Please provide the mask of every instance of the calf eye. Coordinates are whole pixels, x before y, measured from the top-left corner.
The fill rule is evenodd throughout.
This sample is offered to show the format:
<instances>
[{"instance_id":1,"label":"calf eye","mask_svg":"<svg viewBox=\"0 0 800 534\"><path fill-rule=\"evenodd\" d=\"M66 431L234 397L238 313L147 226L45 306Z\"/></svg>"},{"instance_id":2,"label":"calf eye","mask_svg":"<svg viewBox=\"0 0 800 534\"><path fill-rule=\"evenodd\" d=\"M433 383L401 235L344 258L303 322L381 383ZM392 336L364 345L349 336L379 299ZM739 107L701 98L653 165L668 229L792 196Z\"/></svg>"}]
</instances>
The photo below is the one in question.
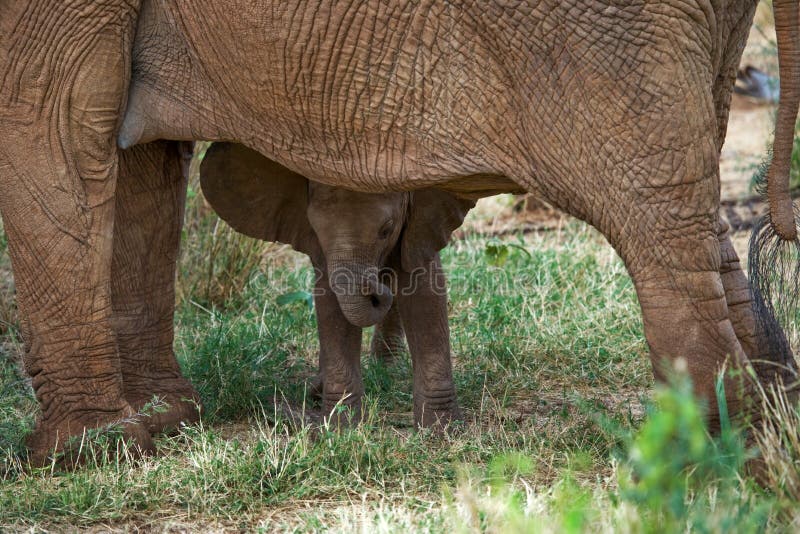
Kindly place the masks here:
<instances>
[{"instance_id":1,"label":"calf eye","mask_svg":"<svg viewBox=\"0 0 800 534\"><path fill-rule=\"evenodd\" d=\"M394 221L390 219L383 224L378 234L380 239L385 239L389 237L392 231L394 225Z\"/></svg>"}]
</instances>

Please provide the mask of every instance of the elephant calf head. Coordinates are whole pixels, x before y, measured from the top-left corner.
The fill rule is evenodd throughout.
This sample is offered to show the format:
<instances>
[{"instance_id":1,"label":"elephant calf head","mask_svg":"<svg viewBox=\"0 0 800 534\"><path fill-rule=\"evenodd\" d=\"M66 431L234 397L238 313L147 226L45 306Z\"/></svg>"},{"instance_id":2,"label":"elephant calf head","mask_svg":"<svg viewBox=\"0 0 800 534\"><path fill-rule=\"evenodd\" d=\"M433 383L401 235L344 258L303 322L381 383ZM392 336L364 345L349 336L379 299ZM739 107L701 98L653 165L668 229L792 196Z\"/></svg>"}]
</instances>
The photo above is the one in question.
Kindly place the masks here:
<instances>
[{"instance_id":1,"label":"elephant calf head","mask_svg":"<svg viewBox=\"0 0 800 534\"><path fill-rule=\"evenodd\" d=\"M201 182L204 194L219 216L239 232L262 240L283 242L310 256L315 266L323 266L327 271L332 289L346 318L354 325L364 327L379 323L392 305L392 291L379 275L393 252L399 255L402 269L410 272L427 266L438 251L446 245L453 230L459 226L474 202L457 198L447 192L436 190L422 190L409 193L397 192L375 194L357 192L313 182L243 145L228 143L215 143L207 152L201 167Z\"/></svg>"}]
</instances>

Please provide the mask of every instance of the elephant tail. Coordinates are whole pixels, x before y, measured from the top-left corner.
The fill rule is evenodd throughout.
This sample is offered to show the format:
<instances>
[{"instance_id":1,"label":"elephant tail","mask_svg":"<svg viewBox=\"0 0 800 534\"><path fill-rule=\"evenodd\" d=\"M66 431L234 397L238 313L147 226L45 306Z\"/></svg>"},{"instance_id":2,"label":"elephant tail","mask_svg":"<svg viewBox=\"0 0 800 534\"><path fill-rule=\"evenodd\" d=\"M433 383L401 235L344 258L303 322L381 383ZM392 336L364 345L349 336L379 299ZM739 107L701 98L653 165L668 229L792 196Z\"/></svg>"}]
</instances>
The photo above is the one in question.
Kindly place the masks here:
<instances>
[{"instance_id":1,"label":"elephant tail","mask_svg":"<svg viewBox=\"0 0 800 534\"><path fill-rule=\"evenodd\" d=\"M789 345L778 323L795 320L800 300L800 245L796 222L797 217L790 193L790 174L797 116L800 103L800 8L797 0L774 0L773 5L776 28L780 74L780 98L771 161L766 171L766 179L761 181L769 206L768 213L756 224L750 241L748 266L756 315L761 323L762 331L771 345L771 354L775 362L794 366Z\"/></svg>"}]
</instances>

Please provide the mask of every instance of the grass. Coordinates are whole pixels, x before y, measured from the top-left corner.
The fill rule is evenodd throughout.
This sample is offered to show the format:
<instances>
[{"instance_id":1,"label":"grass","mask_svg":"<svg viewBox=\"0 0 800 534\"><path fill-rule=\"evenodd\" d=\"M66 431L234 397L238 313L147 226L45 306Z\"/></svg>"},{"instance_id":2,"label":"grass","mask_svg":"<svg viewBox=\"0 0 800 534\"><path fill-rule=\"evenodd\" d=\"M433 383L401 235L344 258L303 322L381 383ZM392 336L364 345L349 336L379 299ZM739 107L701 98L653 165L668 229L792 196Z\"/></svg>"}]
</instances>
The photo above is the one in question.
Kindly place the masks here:
<instances>
[{"instance_id":1,"label":"grass","mask_svg":"<svg viewBox=\"0 0 800 534\"><path fill-rule=\"evenodd\" d=\"M225 271L230 288L209 299L196 283L178 303L176 348L183 369L197 387L207 409L202 423L158 440L159 456L142 460L97 458L80 470L66 473L26 467L21 445L34 411L28 388L16 370L14 311L5 332L0 372L0 524L6 529L59 530L103 525L117 528L257 530L290 532L316 530L540 532L627 531L635 532L680 531L690 527L709 532L781 531L794 521L797 472L795 458L777 454L776 443L796 445L789 427L761 433L761 440L775 456L769 475L780 491L767 494L741 468L750 455L736 435L710 440L685 382L657 392L655 399L666 410L654 410L649 400L652 383L636 300L630 280L610 247L591 228L573 222L560 231L498 240L475 235L456 242L442 254L450 285L450 311L457 386L468 423L443 437L411 430L410 365L406 356L391 370L364 357L368 421L357 429L339 433L298 421L286 412L315 409L305 395L305 380L314 374L317 349L315 320L306 303L278 297L311 288L312 274L306 259L280 248L258 248L257 261L232 262L225 256L255 245L222 239L210 273ZM186 235L182 273L209 261ZM798 418L796 408L784 406L783 420Z\"/></svg>"}]
</instances>

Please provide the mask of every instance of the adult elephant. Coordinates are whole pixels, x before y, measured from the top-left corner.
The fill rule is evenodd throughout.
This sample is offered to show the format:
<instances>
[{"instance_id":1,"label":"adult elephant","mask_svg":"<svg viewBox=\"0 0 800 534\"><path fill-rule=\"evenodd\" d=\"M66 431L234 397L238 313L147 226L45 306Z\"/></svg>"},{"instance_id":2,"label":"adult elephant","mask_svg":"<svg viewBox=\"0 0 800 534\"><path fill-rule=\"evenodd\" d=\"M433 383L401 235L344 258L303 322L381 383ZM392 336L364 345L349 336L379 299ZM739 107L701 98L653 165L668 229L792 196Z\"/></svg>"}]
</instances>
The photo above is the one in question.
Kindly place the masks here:
<instances>
[{"instance_id":1,"label":"adult elephant","mask_svg":"<svg viewBox=\"0 0 800 534\"><path fill-rule=\"evenodd\" d=\"M747 281L717 211L719 199L718 155L724 139L732 84L757 0L562 0L414 1L120 0L0 1L0 206L8 235L26 343L25 363L43 411L30 443L40 459L63 437L130 416L151 393L165 394L173 407L150 425L128 419L127 432L147 449L151 433L192 415L192 387L180 377L172 352L173 279L184 192L175 145L155 140L237 140L311 180L365 191L405 190L435 186L469 198L522 188L598 228L621 255L635 283L657 377L671 360L684 356L697 393L714 405L714 375L728 360L738 367L757 359L793 368L793 358L757 326ZM800 80L797 0L774 0L782 73L781 103L769 189L771 219L766 227L783 240L797 240L787 179ZM732 411L741 410L746 395L732 385L727 390Z\"/></svg>"}]
</instances>

